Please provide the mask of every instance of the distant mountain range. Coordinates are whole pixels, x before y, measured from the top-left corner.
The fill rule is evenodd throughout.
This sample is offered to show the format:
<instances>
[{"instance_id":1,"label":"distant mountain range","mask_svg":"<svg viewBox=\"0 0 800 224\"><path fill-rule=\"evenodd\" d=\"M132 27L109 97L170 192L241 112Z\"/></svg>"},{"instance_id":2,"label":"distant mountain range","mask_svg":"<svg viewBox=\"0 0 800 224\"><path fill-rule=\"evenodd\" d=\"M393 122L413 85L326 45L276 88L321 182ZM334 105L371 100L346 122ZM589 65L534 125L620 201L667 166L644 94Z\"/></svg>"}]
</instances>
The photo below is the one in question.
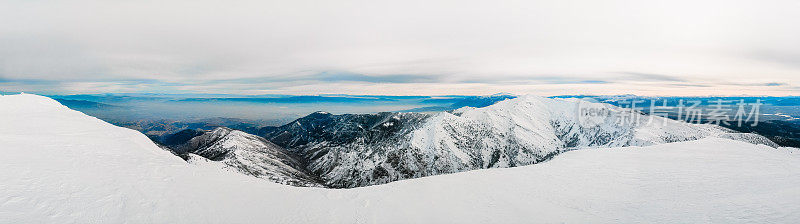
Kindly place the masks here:
<instances>
[{"instance_id":1,"label":"distant mountain range","mask_svg":"<svg viewBox=\"0 0 800 224\"><path fill-rule=\"evenodd\" d=\"M121 108L123 107L119 106L91 101L85 100L60 99L54 99L63 105L76 110L99 109L116 109Z\"/></svg>"}]
</instances>

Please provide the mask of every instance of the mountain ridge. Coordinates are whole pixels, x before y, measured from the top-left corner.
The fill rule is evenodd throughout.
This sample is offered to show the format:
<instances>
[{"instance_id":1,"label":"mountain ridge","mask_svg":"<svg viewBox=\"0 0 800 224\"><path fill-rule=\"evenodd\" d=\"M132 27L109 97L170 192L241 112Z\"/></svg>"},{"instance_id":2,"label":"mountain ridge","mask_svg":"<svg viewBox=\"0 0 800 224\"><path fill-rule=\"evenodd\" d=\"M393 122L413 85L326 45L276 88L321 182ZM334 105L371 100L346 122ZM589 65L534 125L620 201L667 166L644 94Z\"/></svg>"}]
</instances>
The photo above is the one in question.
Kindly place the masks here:
<instances>
[{"instance_id":1,"label":"mountain ridge","mask_svg":"<svg viewBox=\"0 0 800 224\"><path fill-rule=\"evenodd\" d=\"M312 187L321 187L316 178L308 175L301 161L291 152L260 137L237 130L223 127L219 127L194 137L179 145L170 147L185 159L190 162L191 155L196 155L225 165L230 169L248 175L278 183L295 186Z\"/></svg>"},{"instance_id":2,"label":"mountain ridge","mask_svg":"<svg viewBox=\"0 0 800 224\"><path fill-rule=\"evenodd\" d=\"M533 96L521 96L513 99L507 99L486 107L478 108L465 107L455 110L433 114L393 112L370 114L353 114L335 115L317 112L280 127L263 128L260 134L270 141L305 158L306 169L323 181L325 185L337 188L348 188L381 184L399 180L478 169L521 166L542 162L566 150L584 147L610 147L641 146L699 139L714 136L758 143L776 147L771 141L760 136L751 134L732 134L731 130L712 125L684 123L664 118L639 114L630 118L632 111L600 103L591 103L575 99L555 99ZM601 109L609 109L612 113L596 124L585 124L577 114L580 106ZM624 124L625 119L630 119L630 124Z\"/></svg>"}]
</instances>

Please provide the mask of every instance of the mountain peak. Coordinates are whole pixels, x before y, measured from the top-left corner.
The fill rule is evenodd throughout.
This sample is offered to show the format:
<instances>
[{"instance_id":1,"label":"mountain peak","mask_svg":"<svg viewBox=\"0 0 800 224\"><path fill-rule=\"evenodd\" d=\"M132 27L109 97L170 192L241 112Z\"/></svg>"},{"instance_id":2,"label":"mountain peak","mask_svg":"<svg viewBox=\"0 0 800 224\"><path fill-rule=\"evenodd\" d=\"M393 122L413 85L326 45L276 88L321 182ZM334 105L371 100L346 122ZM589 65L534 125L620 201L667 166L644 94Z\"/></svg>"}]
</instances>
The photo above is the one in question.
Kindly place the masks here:
<instances>
[{"instance_id":1,"label":"mountain peak","mask_svg":"<svg viewBox=\"0 0 800 224\"><path fill-rule=\"evenodd\" d=\"M301 118L302 119L321 119L328 118L334 115L331 114L331 113L323 111L317 111L315 112L310 114L306 116Z\"/></svg>"},{"instance_id":2,"label":"mountain peak","mask_svg":"<svg viewBox=\"0 0 800 224\"><path fill-rule=\"evenodd\" d=\"M261 137L225 127L219 127L191 139L183 145L177 147L183 152L200 156L210 160L204 162L217 162L223 164L226 169L279 183L297 186L320 186L315 179L306 173L301 161L285 149ZM191 160L192 156L183 156L191 162L196 160Z\"/></svg>"},{"instance_id":3,"label":"mountain peak","mask_svg":"<svg viewBox=\"0 0 800 224\"><path fill-rule=\"evenodd\" d=\"M491 97L508 96L512 96L516 97L520 95L518 95L506 92L499 92L494 94L488 95Z\"/></svg>"}]
</instances>

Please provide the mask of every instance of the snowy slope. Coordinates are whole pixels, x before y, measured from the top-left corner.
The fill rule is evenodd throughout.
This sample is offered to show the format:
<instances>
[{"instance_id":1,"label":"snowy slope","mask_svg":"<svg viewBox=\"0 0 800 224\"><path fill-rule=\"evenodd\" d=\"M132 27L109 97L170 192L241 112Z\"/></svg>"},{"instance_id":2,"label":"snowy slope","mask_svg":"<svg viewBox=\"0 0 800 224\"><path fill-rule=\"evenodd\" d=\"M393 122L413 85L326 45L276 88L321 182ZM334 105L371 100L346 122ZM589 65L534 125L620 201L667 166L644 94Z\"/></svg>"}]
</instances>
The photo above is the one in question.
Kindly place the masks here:
<instances>
[{"instance_id":1,"label":"snowy slope","mask_svg":"<svg viewBox=\"0 0 800 224\"><path fill-rule=\"evenodd\" d=\"M310 186L321 187L313 177L307 175L300 161L284 149L260 137L224 127L220 127L191 139L180 147L180 151L206 158L212 161L224 164L224 168L252 176L278 183L296 186Z\"/></svg>"},{"instance_id":2,"label":"snowy slope","mask_svg":"<svg viewBox=\"0 0 800 224\"><path fill-rule=\"evenodd\" d=\"M800 219L800 158L798 149L774 148L718 138L641 147L589 149L566 152L545 163L517 168L482 170L408 180L382 185L344 190L290 187L220 170L219 163L205 163L201 160L190 165L166 151L160 149L139 132L114 126L67 108L50 99L31 95L0 96L0 212L0 223L555 223L798 223Z\"/></svg>"}]
</instances>

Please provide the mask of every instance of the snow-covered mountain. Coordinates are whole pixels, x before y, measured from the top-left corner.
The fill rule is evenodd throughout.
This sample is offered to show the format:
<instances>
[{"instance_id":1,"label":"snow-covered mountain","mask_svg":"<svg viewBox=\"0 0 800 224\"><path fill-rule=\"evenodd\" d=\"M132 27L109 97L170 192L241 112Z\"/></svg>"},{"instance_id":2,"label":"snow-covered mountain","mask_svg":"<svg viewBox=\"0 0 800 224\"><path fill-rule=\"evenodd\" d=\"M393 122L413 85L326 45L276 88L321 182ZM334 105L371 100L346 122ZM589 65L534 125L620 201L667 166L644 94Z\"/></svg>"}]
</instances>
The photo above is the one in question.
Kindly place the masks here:
<instances>
[{"instance_id":1,"label":"snow-covered mountain","mask_svg":"<svg viewBox=\"0 0 800 224\"><path fill-rule=\"evenodd\" d=\"M31 95L0 96L0 223L699 223L798 223L800 215L800 148L774 148L714 137L699 140L642 147L606 148L567 151L543 164L505 169L489 169L401 181L384 185L344 190L292 187L268 182L220 169L223 164L200 159L190 164L161 149L140 132L118 127L69 109L48 98Z\"/></svg>"},{"instance_id":2,"label":"snow-covered mountain","mask_svg":"<svg viewBox=\"0 0 800 224\"><path fill-rule=\"evenodd\" d=\"M263 133L267 139L304 157L308 164L306 168L331 187L345 188L387 183L391 181L478 169L512 167L537 163L548 159L566 150L591 147L609 147L642 146L699 139L714 136L770 145L775 147L774 143L758 135L737 133L714 125L692 124L636 113L606 104L588 102L576 99L555 99L533 96L523 96L480 108L465 107L456 110L432 115L419 113L393 113L332 115L328 113L318 112L278 128L264 128ZM600 116L581 118L579 111L582 107L607 111Z\"/></svg>"},{"instance_id":3,"label":"snow-covered mountain","mask_svg":"<svg viewBox=\"0 0 800 224\"><path fill-rule=\"evenodd\" d=\"M302 163L289 152L282 148L260 137L240 131L227 128L220 127L192 138L185 143L174 147L179 152L200 156L209 160L225 164L225 168L230 169L248 175L269 180L278 183L296 186L322 186L311 176L307 175Z\"/></svg>"}]
</instances>

